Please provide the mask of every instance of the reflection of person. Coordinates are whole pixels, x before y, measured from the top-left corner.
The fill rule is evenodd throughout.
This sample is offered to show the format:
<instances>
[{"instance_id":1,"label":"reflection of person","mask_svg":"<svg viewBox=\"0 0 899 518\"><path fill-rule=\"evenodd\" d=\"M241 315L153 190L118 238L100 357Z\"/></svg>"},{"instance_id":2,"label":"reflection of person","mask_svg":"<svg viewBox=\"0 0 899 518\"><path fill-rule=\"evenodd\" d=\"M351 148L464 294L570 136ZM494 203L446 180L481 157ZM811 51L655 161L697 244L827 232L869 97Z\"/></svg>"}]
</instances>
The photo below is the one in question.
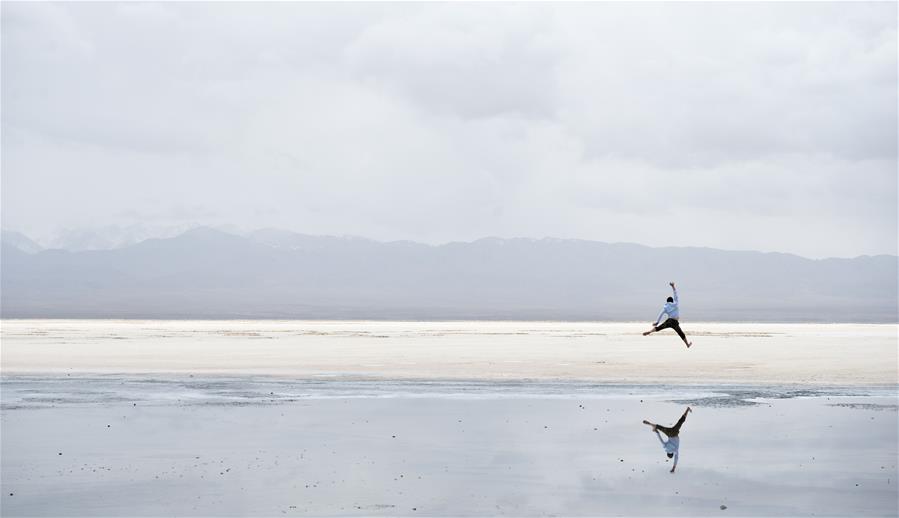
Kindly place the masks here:
<instances>
[{"instance_id":1,"label":"reflection of person","mask_svg":"<svg viewBox=\"0 0 899 518\"><path fill-rule=\"evenodd\" d=\"M679 318L678 295L674 282L669 283L673 291L673 297L668 297L667 300L651 330L644 332L643 336L668 328L672 328L680 337L684 342L688 349L692 344L687 339L679 324ZM666 320L659 326L659 323L663 315L667 316Z\"/></svg>"},{"instance_id":2,"label":"reflection of person","mask_svg":"<svg viewBox=\"0 0 899 518\"><path fill-rule=\"evenodd\" d=\"M644 420L643 423L652 427L652 431L656 433L666 452L668 458L674 458L674 464L670 472L673 473L677 466L679 454L679 432L681 427L684 423L688 413L692 412L692 408L688 407L674 426L670 428L649 422L650 421ZM658 431L662 432L668 437L667 441L663 440Z\"/></svg>"}]
</instances>

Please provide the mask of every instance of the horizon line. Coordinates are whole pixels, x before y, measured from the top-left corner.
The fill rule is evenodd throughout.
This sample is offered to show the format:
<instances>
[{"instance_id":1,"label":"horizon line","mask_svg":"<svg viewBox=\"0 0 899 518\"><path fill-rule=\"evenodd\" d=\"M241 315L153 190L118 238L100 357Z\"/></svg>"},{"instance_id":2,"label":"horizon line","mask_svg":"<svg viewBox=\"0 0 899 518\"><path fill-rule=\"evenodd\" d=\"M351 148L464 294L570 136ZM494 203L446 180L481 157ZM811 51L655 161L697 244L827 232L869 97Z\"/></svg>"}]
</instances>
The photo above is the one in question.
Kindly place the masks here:
<instances>
[{"instance_id":1,"label":"horizon line","mask_svg":"<svg viewBox=\"0 0 899 518\"><path fill-rule=\"evenodd\" d=\"M526 241L572 241L613 245L635 246L652 249L697 249L736 253L754 253L792 256L812 261L837 260L852 260L862 258L889 257L899 258L899 251L895 254L861 254L853 256L831 256L815 258L792 252L720 248L702 245L673 245L655 246L629 241L606 241L594 239L549 236L537 237L527 237L523 236L507 237L489 235L467 241L463 240L454 240L435 243L430 243L408 239L382 240L351 234L309 234L293 230L268 226L240 232L219 228L227 225L196 224L179 233L166 237L151 237L121 246L106 248L71 250L64 248L47 247L23 232L6 227L0 228L0 231L18 234L40 246L41 250L34 252L24 252L30 254L56 250L61 250L71 253L77 253L91 251L108 251L128 248L148 241L175 239L199 230L207 230L247 240L252 233L264 231L278 231L306 237L319 238L354 239L385 245L406 243L434 248L457 244L471 244L488 240L511 241L519 240Z\"/></svg>"}]
</instances>

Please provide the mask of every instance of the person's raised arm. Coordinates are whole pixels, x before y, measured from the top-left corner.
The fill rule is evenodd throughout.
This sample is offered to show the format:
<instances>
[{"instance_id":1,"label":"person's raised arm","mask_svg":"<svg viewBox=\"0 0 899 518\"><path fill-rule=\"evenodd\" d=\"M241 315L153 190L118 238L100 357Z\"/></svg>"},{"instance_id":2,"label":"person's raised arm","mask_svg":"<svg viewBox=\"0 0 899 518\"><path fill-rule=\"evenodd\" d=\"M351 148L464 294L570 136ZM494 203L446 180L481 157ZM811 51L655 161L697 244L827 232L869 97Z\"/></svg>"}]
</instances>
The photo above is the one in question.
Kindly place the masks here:
<instances>
[{"instance_id":1,"label":"person's raised arm","mask_svg":"<svg viewBox=\"0 0 899 518\"><path fill-rule=\"evenodd\" d=\"M662 439L661 435L658 430L655 430L655 432L661 444L664 446L666 445L666 442Z\"/></svg>"},{"instance_id":2,"label":"person's raised arm","mask_svg":"<svg viewBox=\"0 0 899 518\"><path fill-rule=\"evenodd\" d=\"M674 463L672 468L669 472L674 473L675 470L678 462L679 455L679 451L675 451L673 461L674 459Z\"/></svg>"},{"instance_id":3,"label":"person's raised arm","mask_svg":"<svg viewBox=\"0 0 899 518\"><path fill-rule=\"evenodd\" d=\"M678 296L675 284L674 282L671 282L669 283L672 288L673 292L673 295L674 303L678 303Z\"/></svg>"}]
</instances>

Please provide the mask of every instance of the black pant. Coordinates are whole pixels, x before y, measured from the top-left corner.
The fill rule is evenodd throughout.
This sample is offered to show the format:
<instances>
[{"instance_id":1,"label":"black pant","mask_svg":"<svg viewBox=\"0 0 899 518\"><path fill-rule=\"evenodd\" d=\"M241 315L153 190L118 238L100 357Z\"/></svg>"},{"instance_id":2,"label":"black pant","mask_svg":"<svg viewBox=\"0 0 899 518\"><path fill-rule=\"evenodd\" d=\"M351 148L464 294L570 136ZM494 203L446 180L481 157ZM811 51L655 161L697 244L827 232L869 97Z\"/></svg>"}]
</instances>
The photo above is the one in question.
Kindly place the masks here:
<instances>
[{"instance_id":1,"label":"black pant","mask_svg":"<svg viewBox=\"0 0 899 518\"><path fill-rule=\"evenodd\" d=\"M674 426L670 428L659 425L656 425L657 430L662 431L668 437L675 437L679 435L679 431L681 427L685 421L687 415L686 411Z\"/></svg>"},{"instance_id":2,"label":"black pant","mask_svg":"<svg viewBox=\"0 0 899 518\"><path fill-rule=\"evenodd\" d=\"M674 329L677 334L684 340L686 340L686 337L680 327L677 319L669 318L660 325L655 327L655 332L663 329L670 328Z\"/></svg>"}]
</instances>

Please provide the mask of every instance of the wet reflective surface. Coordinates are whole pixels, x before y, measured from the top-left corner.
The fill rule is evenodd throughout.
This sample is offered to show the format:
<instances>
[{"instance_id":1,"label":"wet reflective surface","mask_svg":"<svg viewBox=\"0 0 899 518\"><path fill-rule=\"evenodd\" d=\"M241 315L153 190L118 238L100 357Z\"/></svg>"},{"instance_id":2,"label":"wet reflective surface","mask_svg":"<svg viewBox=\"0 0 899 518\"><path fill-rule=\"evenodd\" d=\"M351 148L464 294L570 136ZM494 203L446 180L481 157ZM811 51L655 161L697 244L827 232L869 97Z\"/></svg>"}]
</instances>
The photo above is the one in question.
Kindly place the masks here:
<instances>
[{"instance_id":1,"label":"wet reflective surface","mask_svg":"<svg viewBox=\"0 0 899 518\"><path fill-rule=\"evenodd\" d=\"M0 467L3 515L623 515L722 515L772 515L895 515L897 511L897 413L895 388L686 387L557 383L295 381L266 378L12 377L3 377ZM692 409L679 430L679 460L676 472L646 420L671 428L690 405Z\"/></svg>"}]
</instances>

